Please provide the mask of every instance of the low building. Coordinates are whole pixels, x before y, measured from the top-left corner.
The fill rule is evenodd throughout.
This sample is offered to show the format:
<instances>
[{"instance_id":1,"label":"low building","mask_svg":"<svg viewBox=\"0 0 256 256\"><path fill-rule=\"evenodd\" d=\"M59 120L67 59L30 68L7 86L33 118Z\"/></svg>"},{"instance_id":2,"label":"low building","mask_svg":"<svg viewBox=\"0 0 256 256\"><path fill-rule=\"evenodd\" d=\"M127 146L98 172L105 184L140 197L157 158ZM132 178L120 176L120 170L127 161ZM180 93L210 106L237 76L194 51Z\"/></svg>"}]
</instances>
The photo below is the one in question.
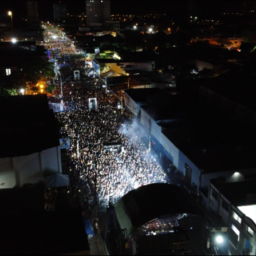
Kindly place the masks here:
<instances>
[{"instance_id":1,"label":"low building","mask_svg":"<svg viewBox=\"0 0 256 256\"><path fill-rule=\"evenodd\" d=\"M49 110L47 95L40 95L36 96L22 96L2 97L0 100L0 113L2 125L0 129L1 138L0 153L0 189L12 188L16 186L22 186L28 183L34 184L43 180L46 174L57 173L62 173L61 154L59 144L59 126L54 116L53 112Z\"/></svg>"},{"instance_id":2,"label":"low building","mask_svg":"<svg viewBox=\"0 0 256 256\"><path fill-rule=\"evenodd\" d=\"M227 225L229 229L228 234L229 240L229 244L231 255L256 255L256 196L255 192L256 180L248 180L240 182L232 183L225 182L222 178L217 180L212 180L209 186L208 201L208 208L222 217L222 219ZM240 173L235 173L235 177L241 175Z\"/></svg>"},{"instance_id":3,"label":"low building","mask_svg":"<svg viewBox=\"0 0 256 256\"><path fill-rule=\"evenodd\" d=\"M253 132L238 121L221 115L221 113L212 108L212 104L201 99L199 94L188 95L180 94L176 92L163 90L162 95L155 95L145 101L145 97L150 94L146 89L143 97L138 94L136 98L136 90L132 93L128 90L126 94L129 96L126 106L133 113L139 117L138 120L145 132L145 137L150 137L152 144L159 156L164 161L171 161L174 166L182 173L186 180L186 184L194 190L198 195L203 188L207 188L211 179L220 177L224 177L231 182L237 182L245 180L256 171L256 166L253 159L254 149L254 145L256 138ZM240 175L235 175L238 171Z\"/></svg>"},{"instance_id":4,"label":"low building","mask_svg":"<svg viewBox=\"0 0 256 256\"><path fill-rule=\"evenodd\" d=\"M74 208L71 209L63 206L67 199L64 194L58 193L59 199L59 210L49 212L45 211L45 193L43 186L32 186L26 188L8 189L0 190L0 204L3 206L0 213L0 218L4 220L0 233L1 245L1 254L8 255L90 255L90 251L87 237L85 231L81 210Z\"/></svg>"}]
</instances>

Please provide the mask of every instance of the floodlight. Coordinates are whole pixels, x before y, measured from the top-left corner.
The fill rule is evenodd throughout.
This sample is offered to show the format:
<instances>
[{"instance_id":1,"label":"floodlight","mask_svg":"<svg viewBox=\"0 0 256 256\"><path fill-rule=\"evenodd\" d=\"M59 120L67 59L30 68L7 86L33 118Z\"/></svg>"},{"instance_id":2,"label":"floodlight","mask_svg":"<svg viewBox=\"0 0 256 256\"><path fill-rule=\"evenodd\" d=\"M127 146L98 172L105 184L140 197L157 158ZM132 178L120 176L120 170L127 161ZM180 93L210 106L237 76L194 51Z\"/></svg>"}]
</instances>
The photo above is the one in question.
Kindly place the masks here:
<instances>
[{"instance_id":1,"label":"floodlight","mask_svg":"<svg viewBox=\"0 0 256 256\"><path fill-rule=\"evenodd\" d=\"M12 38L11 41L12 43L16 43L17 41L17 39L16 38Z\"/></svg>"},{"instance_id":2,"label":"floodlight","mask_svg":"<svg viewBox=\"0 0 256 256\"><path fill-rule=\"evenodd\" d=\"M224 239L223 236L219 235L218 235L215 240L216 240L216 243L219 244L223 244L224 243Z\"/></svg>"}]
</instances>

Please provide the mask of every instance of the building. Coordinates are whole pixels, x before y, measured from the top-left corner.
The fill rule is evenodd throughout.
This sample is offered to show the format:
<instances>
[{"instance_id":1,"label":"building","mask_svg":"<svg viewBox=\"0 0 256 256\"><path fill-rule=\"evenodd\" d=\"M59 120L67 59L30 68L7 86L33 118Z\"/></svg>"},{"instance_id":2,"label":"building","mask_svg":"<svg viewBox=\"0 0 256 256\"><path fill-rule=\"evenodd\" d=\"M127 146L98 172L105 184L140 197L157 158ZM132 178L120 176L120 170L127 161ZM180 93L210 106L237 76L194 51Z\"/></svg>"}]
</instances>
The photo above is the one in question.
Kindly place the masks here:
<instances>
[{"instance_id":1,"label":"building","mask_svg":"<svg viewBox=\"0 0 256 256\"><path fill-rule=\"evenodd\" d=\"M38 3L37 1L26 1L27 7L27 18L28 22L38 22L39 20Z\"/></svg>"},{"instance_id":2,"label":"building","mask_svg":"<svg viewBox=\"0 0 256 256\"><path fill-rule=\"evenodd\" d=\"M2 224L2 228L0 232L1 246L1 253L5 255L90 255L90 251L87 237L85 231L81 210L74 208L63 208L63 203L58 205L59 211L49 212L45 211L44 186L31 186L31 187L11 189L6 189L0 190L0 204L3 206L0 214L0 218L5 220ZM65 197L59 193L61 200L65 202Z\"/></svg>"},{"instance_id":3,"label":"building","mask_svg":"<svg viewBox=\"0 0 256 256\"><path fill-rule=\"evenodd\" d=\"M106 21L106 23L105 23L107 27L109 27L111 31L112 31L112 30L118 34L120 34L120 21Z\"/></svg>"},{"instance_id":4,"label":"building","mask_svg":"<svg viewBox=\"0 0 256 256\"><path fill-rule=\"evenodd\" d=\"M250 180L234 183L229 183L222 179L215 179L217 180L212 180L209 186L208 201L207 206L209 210L213 211L222 217L222 219L228 227L228 235L230 243L230 249L231 255L256 255L256 196L255 192L256 180ZM242 174L237 173L234 175L238 176Z\"/></svg>"},{"instance_id":5,"label":"building","mask_svg":"<svg viewBox=\"0 0 256 256\"><path fill-rule=\"evenodd\" d=\"M251 0L243 0L242 2L241 0L242 8L242 14L244 15L255 14L256 12L256 5L255 1Z\"/></svg>"},{"instance_id":6,"label":"building","mask_svg":"<svg viewBox=\"0 0 256 256\"><path fill-rule=\"evenodd\" d=\"M179 187L167 184L153 184L144 186L130 192L121 199L115 205L115 213L118 225L123 232L124 238L129 238L130 244L130 248L133 248L133 253L128 253L131 255L168 255L176 255L182 253L190 253L194 255L203 255L212 225L202 210L197 205L193 198L183 189ZM208 230L204 227L208 225Z\"/></svg>"},{"instance_id":7,"label":"building","mask_svg":"<svg viewBox=\"0 0 256 256\"><path fill-rule=\"evenodd\" d=\"M0 129L1 138L0 153L0 189L12 188L16 186L20 187L27 183L33 184L44 180L45 174L58 173L62 173L61 153L59 143L59 126L54 116L53 112L49 110L47 95L40 95L36 96L22 96L2 97L0 101L0 113L2 125Z\"/></svg>"},{"instance_id":8,"label":"building","mask_svg":"<svg viewBox=\"0 0 256 256\"><path fill-rule=\"evenodd\" d=\"M107 21L110 19L111 13L110 0L86 0L86 7L87 25L88 27L97 26L102 26Z\"/></svg>"},{"instance_id":9,"label":"building","mask_svg":"<svg viewBox=\"0 0 256 256\"><path fill-rule=\"evenodd\" d=\"M243 125L237 119L227 118L227 113L222 113L218 111L213 97L206 100L200 98L200 94L194 94L185 95L173 91L163 90L162 94L157 92L151 99L146 97L151 94L145 88L145 94L135 98L136 91L128 90L125 92L126 100L126 107L138 117L138 123L143 127L144 131L145 137L149 136L153 147L163 162L170 161L176 169L180 171L185 178L187 184L195 193L199 194L203 188L207 188L211 179L219 177L224 177L230 182L239 182L247 179L256 171L256 166L253 160L253 146L256 139L253 132ZM239 172L239 177L235 174ZM141 95L139 91L137 95Z\"/></svg>"},{"instance_id":10,"label":"building","mask_svg":"<svg viewBox=\"0 0 256 256\"><path fill-rule=\"evenodd\" d=\"M62 3L57 3L59 4L54 4L53 6L54 16L54 20L57 21L61 20L62 22L63 18L65 20L67 16L67 5Z\"/></svg>"}]
</instances>

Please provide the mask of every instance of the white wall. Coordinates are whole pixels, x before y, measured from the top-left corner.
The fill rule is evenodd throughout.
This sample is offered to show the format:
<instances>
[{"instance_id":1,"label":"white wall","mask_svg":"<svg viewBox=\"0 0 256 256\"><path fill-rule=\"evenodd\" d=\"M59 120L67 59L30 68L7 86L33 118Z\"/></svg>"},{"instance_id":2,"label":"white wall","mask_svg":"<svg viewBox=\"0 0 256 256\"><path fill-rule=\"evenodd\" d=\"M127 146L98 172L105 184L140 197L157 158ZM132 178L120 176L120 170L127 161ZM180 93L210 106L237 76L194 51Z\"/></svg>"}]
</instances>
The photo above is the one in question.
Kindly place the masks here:
<instances>
[{"instance_id":1,"label":"white wall","mask_svg":"<svg viewBox=\"0 0 256 256\"><path fill-rule=\"evenodd\" d=\"M156 122L152 119L151 122L151 133L160 143L161 139L161 136L162 130L161 126L158 126Z\"/></svg>"},{"instance_id":2,"label":"white wall","mask_svg":"<svg viewBox=\"0 0 256 256\"><path fill-rule=\"evenodd\" d=\"M125 105L136 117L138 114L138 109L137 111L138 106L137 105L130 96L125 93Z\"/></svg>"},{"instance_id":3,"label":"white wall","mask_svg":"<svg viewBox=\"0 0 256 256\"><path fill-rule=\"evenodd\" d=\"M141 110L141 123L144 128L148 134L150 131L150 122L151 118L147 113L147 112L142 109Z\"/></svg>"},{"instance_id":4,"label":"white wall","mask_svg":"<svg viewBox=\"0 0 256 256\"><path fill-rule=\"evenodd\" d=\"M59 147L55 147L44 151L40 153L35 153L30 155L18 157L8 158L0 158L0 189L12 188L16 185L21 186L28 183L34 184L42 180L44 176L44 171L58 172L62 173L60 151Z\"/></svg>"},{"instance_id":5,"label":"white wall","mask_svg":"<svg viewBox=\"0 0 256 256\"><path fill-rule=\"evenodd\" d=\"M0 158L0 189L2 189L13 188L16 184L16 180L15 173L13 168L12 159L10 158Z\"/></svg>"},{"instance_id":6,"label":"white wall","mask_svg":"<svg viewBox=\"0 0 256 256\"><path fill-rule=\"evenodd\" d=\"M58 155L60 155L59 149L57 148L53 148L46 150L42 152L42 170L45 171L51 171L62 172L60 168L61 168L61 161L59 165L58 163L59 159Z\"/></svg>"},{"instance_id":7,"label":"white wall","mask_svg":"<svg viewBox=\"0 0 256 256\"><path fill-rule=\"evenodd\" d=\"M41 180L42 180L42 173L40 169L40 160L39 155L40 154L37 153L26 156L12 158L14 171L16 172L19 177L17 177L17 185L22 185L28 183L35 183Z\"/></svg>"}]
</instances>

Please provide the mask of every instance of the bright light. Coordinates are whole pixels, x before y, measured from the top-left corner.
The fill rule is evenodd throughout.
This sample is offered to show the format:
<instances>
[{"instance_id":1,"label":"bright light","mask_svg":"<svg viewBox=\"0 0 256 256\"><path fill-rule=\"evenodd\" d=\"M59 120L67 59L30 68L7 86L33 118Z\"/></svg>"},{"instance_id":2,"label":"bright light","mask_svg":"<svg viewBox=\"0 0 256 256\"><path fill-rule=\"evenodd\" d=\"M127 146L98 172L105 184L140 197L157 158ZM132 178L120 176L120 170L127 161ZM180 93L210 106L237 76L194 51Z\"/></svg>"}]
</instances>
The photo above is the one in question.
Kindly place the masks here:
<instances>
[{"instance_id":1,"label":"bright light","mask_svg":"<svg viewBox=\"0 0 256 256\"><path fill-rule=\"evenodd\" d=\"M248 205L246 206L238 206L238 209L248 217L251 218L256 224L256 205Z\"/></svg>"},{"instance_id":2,"label":"bright light","mask_svg":"<svg viewBox=\"0 0 256 256\"><path fill-rule=\"evenodd\" d=\"M219 235L216 237L216 240L217 244L223 244L224 242L223 236Z\"/></svg>"},{"instance_id":3,"label":"bright light","mask_svg":"<svg viewBox=\"0 0 256 256\"><path fill-rule=\"evenodd\" d=\"M44 85L40 85L40 88L44 88Z\"/></svg>"},{"instance_id":4,"label":"bright light","mask_svg":"<svg viewBox=\"0 0 256 256\"><path fill-rule=\"evenodd\" d=\"M115 53L113 56L113 58L116 58L120 60L122 58Z\"/></svg>"},{"instance_id":5,"label":"bright light","mask_svg":"<svg viewBox=\"0 0 256 256\"><path fill-rule=\"evenodd\" d=\"M25 91L24 89L20 89L21 94L24 95Z\"/></svg>"},{"instance_id":6,"label":"bright light","mask_svg":"<svg viewBox=\"0 0 256 256\"><path fill-rule=\"evenodd\" d=\"M53 39L57 39L57 36L55 35L52 36Z\"/></svg>"},{"instance_id":7,"label":"bright light","mask_svg":"<svg viewBox=\"0 0 256 256\"><path fill-rule=\"evenodd\" d=\"M235 172L234 174L235 176L239 176L241 174L239 172Z\"/></svg>"},{"instance_id":8,"label":"bright light","mask_svg":"<svg viewBox=\"0 0 256 256\"><path fill-rule=\"evenodd\" d=\"M149 32L152 32L154 30L151 28L149 28Z\"/></svg>"},{"instance_id":9,"label":"bright light","mask_svg":"<svg viewBox=\"0 0 256 256\"><path fill-rule=\"evenodd\" d=\"M11 16L12 16L12 12L10 11L8 11L8 15Z\"/></svg>"},{"instance_id":10,"label":"bright light","mask_svg":"<svg viewBox=\"0 0 256 256\"><path fill-rule=\"evenodd\" d=\"M11 41L12 43L16 43L17 41L17 39L16 38L12 38Z\"/></svg>"},{"instance_id":11,"label":"bright light","mask_svg":"<svg viewBox=\"0 0 256 256\"><path fill-rule=\"evenodd\" d=\"M137 29L137 26L132 27L135 29Z\"/></svg>"}]
</instances>

